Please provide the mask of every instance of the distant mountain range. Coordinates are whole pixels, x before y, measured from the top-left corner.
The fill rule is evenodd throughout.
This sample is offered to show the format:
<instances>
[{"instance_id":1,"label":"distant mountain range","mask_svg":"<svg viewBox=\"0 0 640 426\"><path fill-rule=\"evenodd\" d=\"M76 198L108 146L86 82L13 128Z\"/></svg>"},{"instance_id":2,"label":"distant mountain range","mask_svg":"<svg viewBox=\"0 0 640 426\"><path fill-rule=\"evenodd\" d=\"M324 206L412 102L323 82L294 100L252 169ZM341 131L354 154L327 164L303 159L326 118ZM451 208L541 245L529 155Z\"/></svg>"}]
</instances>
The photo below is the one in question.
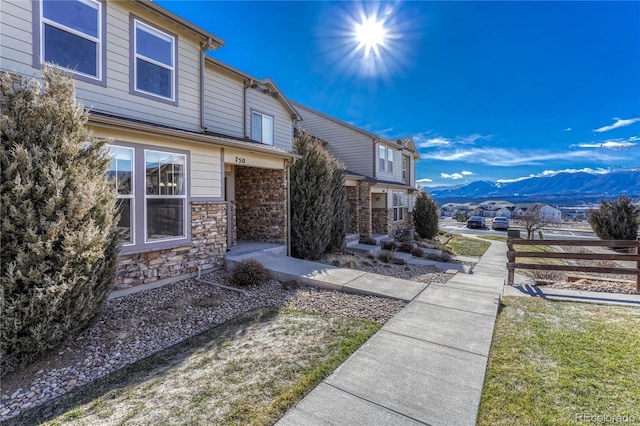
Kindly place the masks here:
<instances>
[{"instance_id":1,"label":"distant mountain range","mask_svg":"<svg viewBox=\"0 0 640 426\"><path fill-rule=\"evenodd\" d=\"M545 201L560 204L591 203L598 202L602 199L617 199L619 195L625 194L634 199L640 198L640 171L627 171L604 174L593 174L584 172L572 173L559 173L552 176L529 178L507 183L498 183L487 181L478 181L463 185L454 186L425 188L438 203L479 200L500 199L513 202Z\"/></svg>"}]
</instances>

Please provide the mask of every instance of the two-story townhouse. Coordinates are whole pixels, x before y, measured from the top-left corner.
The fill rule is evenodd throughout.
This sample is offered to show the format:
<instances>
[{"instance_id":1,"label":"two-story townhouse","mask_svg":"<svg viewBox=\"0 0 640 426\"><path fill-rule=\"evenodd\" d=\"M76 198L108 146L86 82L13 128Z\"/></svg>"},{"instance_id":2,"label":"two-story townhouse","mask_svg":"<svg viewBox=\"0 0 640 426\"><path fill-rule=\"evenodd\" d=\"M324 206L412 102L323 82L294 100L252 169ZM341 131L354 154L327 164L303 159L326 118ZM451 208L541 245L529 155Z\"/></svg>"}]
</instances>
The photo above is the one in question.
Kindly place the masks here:
<instances>
[{"instance_id":1,"label":"two-story townhouse","mask_svg":"<svg viewBox=\"0 0 640 426\"><path fill-rule=\"evenodd\" d=\"M363 237L369 237L373 234L384 234L393 235L412 228L411 214L415 200L415 166L420 157L413 140L409 138L396 140L389 140L357 127L301 104L292 101L293 105L303 118L303 125L299 126L314 136L324 141L330 153L345 164L347 170L345 182L351 217L351 232L358 233Z\"/></svg>"},{"instance_id":2,"label":"two-story townhouse","mask_svg":"<svg viewBox=\"0 0 640 426\"><path fill-rule=\"evenodd\" d=\"M208 58L206 52L224 45L222 40L147 0L123 1L89 0L6 0L0 9L0 69L23 77L37 77L45 61L68 71L75 78L77 99L90 111L89 125L95 136L107 139L113 160L109 173L117 190L121 208L120 228L127 232L122 247L117 285L124 286L175 281L196 272L221 267L228 248L237 237L285 244L288 239L288 208L287 188L288 165L296 157L292 152L292 128L299 117L271 81L259 81L230 70ZM232 105L245 106L244 111L233 110Z\"/></svg>"}]
</instances>

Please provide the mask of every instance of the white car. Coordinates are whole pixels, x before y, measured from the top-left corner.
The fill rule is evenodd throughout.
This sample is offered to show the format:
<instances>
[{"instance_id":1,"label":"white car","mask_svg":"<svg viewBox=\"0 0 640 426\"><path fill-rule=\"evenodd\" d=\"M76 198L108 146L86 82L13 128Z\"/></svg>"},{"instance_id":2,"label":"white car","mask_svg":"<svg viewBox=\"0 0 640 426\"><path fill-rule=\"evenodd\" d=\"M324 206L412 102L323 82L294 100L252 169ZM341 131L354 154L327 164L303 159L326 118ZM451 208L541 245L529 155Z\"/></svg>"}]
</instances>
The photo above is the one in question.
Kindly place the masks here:
<instances>
[{"instance_id":1,"label":"white car","mask_svg":"<svg viewBox=\"0 0 640 426\"><path fill-rule=\"evenodd\" d=\"M493 230L501 229L506 231L509 227L509 221L510 220L505 217L495 217L492 221L491 225Z\"/></svg>"}]
</instances>

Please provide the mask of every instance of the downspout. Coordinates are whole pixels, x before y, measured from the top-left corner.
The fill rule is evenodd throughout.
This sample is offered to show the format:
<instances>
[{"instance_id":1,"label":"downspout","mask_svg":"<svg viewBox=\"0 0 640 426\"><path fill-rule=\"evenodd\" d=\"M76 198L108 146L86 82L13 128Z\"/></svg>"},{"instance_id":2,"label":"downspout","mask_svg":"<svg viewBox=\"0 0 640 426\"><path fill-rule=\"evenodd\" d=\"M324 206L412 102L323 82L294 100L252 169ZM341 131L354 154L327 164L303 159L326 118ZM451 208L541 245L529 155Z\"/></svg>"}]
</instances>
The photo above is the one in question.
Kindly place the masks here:
<instances>
[{"instance_id":1,"label":"downspout","mask_svg":"<svg viewBox=\"0 0 640 426\"><path fill-rule=\"evenodd\" d=\"M372 174L374 179L377 179L377 146L376 139L373 139L373 174Z\"/></svg>"},{"instance_id":2,"label":"downspout","mask_svg":"<svg viewBox=\"0 0 640 426\"><path fill-rule=\"evenodd\" d=\"M202 46L200 53L200 126L202 131L207 130L205 123L205 87L205 56L207 51L210 48L213 41L212 38L208 38L207 42Z\"/></svg>"},{"instance_id":3,"label":"downspout","mask_svg":"<svg viewBox=\"0 0 640 426\"><path fill-rule=\"evenodd\" d=\"M243 135L244 139L247 139L247 127L246 123L247 119L247 89L252 86L253 86L253 81L251 78L249 81L245 81L244 85L243 96Z\"/></svg>"}]
</instances>

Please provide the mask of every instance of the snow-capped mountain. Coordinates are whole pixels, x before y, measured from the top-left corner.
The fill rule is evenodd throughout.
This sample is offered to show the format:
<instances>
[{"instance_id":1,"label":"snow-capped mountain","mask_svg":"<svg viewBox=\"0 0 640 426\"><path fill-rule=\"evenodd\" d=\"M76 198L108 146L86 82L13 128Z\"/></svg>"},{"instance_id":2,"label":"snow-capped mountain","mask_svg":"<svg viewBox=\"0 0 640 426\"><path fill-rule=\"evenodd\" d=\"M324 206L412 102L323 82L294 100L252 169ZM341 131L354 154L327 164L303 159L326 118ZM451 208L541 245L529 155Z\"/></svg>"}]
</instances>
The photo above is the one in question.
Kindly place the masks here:
<instances>
[{"instance_id":1,"label":"snow-capped mountain","mask_svg":"<svg viewBox=\"0 0 640 426\"><path fill-rule=\"evenodd\" d=\"M507 183L497 183L486 181L477 181L466 185L426 188L435 200L442 202L464 199L489 199L493 198L516 199L543 199L592 200L616 198L623 193L633 198L640 198L640 171L625 171L602 174L593 174L584 172L572 173L559 173L552 176L529 178Z\"/></svg>"}]
</instances>

